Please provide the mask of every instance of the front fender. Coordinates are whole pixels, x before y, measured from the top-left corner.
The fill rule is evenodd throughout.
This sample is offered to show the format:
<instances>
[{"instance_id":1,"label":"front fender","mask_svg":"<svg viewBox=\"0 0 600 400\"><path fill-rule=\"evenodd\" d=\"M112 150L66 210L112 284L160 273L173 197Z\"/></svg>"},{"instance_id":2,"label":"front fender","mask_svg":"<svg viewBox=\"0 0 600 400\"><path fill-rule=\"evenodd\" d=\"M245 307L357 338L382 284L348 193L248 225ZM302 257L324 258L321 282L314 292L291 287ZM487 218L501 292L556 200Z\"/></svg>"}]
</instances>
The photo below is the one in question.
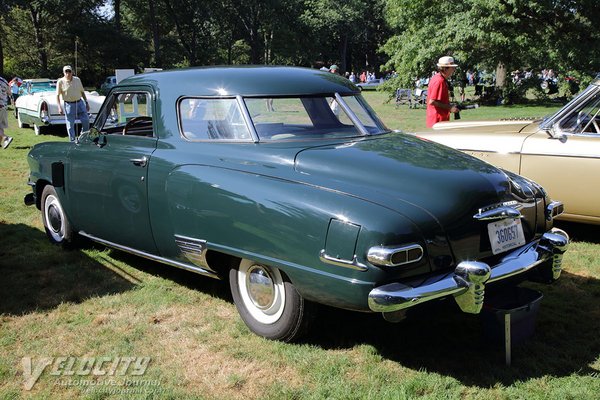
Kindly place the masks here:
<instances>
[{"instance_id":1,"label":"front fender","mask_svg":"<svg viewBox=\"0 0 600 400\"><path fill-rule=\"evenodd\" d=\"M27 159L30 171L29 180L29 185L32 186L35 198L36 206L40 208L40 197L44 184L51 184L56 187L64 187L64 166L67 162L68 158L69 144L56 142L46 142L35 145L29 153ZM60 199L63 206L67 205L66 197L63 190L57 190L57 195L62 198Z\"/></svg>"}]
</instances>

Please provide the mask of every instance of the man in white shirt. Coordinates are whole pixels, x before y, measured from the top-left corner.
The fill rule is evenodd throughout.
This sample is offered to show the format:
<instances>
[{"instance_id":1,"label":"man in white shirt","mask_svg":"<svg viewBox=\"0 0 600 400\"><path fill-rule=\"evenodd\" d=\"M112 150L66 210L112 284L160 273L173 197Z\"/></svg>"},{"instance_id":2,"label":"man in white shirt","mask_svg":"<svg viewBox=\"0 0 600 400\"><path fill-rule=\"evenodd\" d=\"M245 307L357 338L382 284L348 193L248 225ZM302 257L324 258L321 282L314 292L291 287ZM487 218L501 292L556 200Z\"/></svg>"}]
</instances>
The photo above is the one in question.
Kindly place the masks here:
<instances>
[{"instance_id":1,"label":"man in white shirt","mask_svg":"<svg viewBox=\"0 0 600 400\"><path fill-rule=\"evenodd\" d=\"M89 117L88 119L89 106L81 80L77 77L73 75L72 69L70 65L64 65L63 70L64 76L57 81L56 90L58 109L59 113L63 115L63 109L60 97L62 96L64 103L64 112L66 121L66 125L71 143L76 140L75 129L75 122L78 118L81 122L83 131L89 130Z\"/></svg>"}]
</instances>

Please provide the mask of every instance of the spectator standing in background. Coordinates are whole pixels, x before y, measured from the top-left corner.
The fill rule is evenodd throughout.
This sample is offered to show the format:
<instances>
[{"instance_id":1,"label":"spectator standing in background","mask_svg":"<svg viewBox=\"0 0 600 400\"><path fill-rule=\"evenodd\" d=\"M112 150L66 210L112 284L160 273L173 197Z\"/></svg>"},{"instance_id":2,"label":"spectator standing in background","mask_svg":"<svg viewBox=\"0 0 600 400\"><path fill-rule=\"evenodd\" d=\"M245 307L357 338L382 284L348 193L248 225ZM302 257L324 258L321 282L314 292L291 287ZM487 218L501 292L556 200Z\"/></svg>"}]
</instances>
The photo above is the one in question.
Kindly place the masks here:
<instances>
[{"instance_id":1,"label":"spectator standing in background","mask_svg":"<svg viewBox=\"0 0 600 400\"><path fill-rule=\"evenodd\" d=\"M15 77L9 82L12 100L13 107L14 106L15 106L17 98L19 97L19 90L22 83L22 82L21 78L17 77Z\"/></svg>"},{"instance_id":2,"label":"spectator standing in background","mask_svg":"<svg viewBox=\"0 0 600 400\"><path fill-rule=\"evenodd\" d=\"M13 139L12 137L8 136L4 133L4 129L8 128L8 117L7 108L9 97L10 90L8 82L2 77L0 77L0 143L3 149L6 149L11 143Z\"/></svg>"},{"instance_id":3,"label":"spectator standing in background","mask_svg":"<svg viewBox=\"0 0 600 400\"><path fill-rule=\"evenodd\" d=\"M432 77L429 83L427 96L426 123L426 127L432 127L435 123L443 121L449 121L451 112L455 113L460 111L455 105L450 104L449 99L449 89L448 80L455 72L457 65L454 61L453 57L446 56L440 58L437 64L439 72Z\"/></svg>"},{"instance_id":4,"label":"spectator standing in background","mask_svg":"<svg viewBox=\"0 0 600 400\"><path fill-rule=\"evenodd\" d=\"M88 118L89 106L81 80L77 77L73 75L72 69L70 65L64 65L63 70L64 76L57 81L56 90L58 109L59 113L63 115L63 109L60 97L62 96L64 103L64 112L66 121L66 125L71 143L76 140L75 129L75 123L76 119L80 119L83 131L89 130L89 120Z\"/></svg>"}]
</instances>

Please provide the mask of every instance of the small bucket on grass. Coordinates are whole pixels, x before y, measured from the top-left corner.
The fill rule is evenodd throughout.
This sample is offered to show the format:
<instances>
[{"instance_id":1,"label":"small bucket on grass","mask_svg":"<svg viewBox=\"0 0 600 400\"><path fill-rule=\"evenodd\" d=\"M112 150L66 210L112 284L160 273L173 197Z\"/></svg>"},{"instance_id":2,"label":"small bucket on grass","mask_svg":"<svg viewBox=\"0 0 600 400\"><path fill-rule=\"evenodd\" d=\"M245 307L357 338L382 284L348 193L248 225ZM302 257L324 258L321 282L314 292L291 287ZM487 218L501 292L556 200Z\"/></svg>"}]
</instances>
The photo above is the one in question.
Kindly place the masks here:
<instances>
[{"instance_id":1,"label":"small bucket on grass","mask_svg":"<svg viewBox=\"0 0 600 400\"><path fill-rule=\"evenodd\" d=\"M535 331L535 324L536 318L543 296L541 292L531 289L518 287L514 287L492 295L486 298L483 309L481 314L483 322L484 336L496 344L504 344L506 339L505 315L510 314L510 330L511 344L516 345L522 343L531 337Z\"/></svg>"}]
</instances>

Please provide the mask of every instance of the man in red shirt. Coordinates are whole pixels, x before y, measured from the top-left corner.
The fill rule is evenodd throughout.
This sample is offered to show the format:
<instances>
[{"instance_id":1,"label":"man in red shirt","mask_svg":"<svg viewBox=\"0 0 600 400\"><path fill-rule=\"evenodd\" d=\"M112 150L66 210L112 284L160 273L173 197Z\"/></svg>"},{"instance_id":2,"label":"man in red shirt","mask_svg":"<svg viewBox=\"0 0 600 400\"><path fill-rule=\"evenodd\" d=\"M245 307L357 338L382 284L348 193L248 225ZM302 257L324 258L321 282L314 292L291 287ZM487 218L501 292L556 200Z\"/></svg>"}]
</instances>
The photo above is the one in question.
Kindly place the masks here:
<instances>
[{"instance_id":1,"label":"man in red shirt","mask_svg":"<svg viewBox=\"0 0 600 400\"><path fill-rule=\"evenodd\" d=\"M439 72L430 79L427 96L426 123L427 127L431 127L436 123L442 121L449 121L450 117L450 113L460 112L456 105L449 104L449 93L447 79L449 79L455 71L457 66L454 61L453 57L446 56L440 58L437 64Z\"/></svg>"}]
</instances>

